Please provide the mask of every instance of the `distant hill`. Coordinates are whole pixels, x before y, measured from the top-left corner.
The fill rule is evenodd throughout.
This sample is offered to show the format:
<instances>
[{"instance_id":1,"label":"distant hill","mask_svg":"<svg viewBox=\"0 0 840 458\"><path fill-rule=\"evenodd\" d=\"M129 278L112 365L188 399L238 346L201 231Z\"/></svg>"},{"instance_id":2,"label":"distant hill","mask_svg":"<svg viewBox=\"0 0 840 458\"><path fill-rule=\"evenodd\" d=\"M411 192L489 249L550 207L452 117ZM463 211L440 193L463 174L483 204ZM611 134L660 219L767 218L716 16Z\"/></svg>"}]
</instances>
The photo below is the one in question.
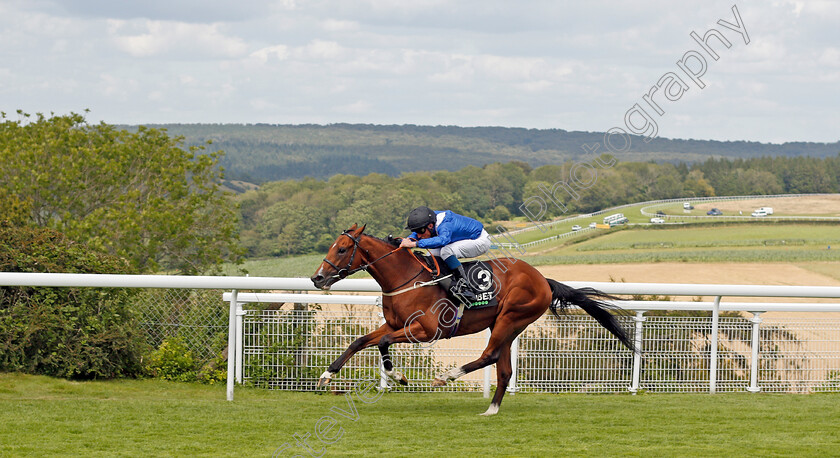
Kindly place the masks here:
<instances>
[{"instance_id":1,"label":"distant hill","mask_svg":"<svg viewBox=\"0 0 840 458\"><path fill-rule=\"evenodd\" d=\"M327 178L336 174L366 175L373 172L396 176L407 171L438 170L455 171L469 165L480 166L495 162L523 161L533 166L562 163L586 155L581 145L603 143L604 132L572 132L559 129L526 129L522 128L347 124L316 125L222 124L163 124L147 126L167 129L172 135L184 135L187 144L204 144L208 139L213 142L209 150L223 150L226 154L222 161L228 179L257 183L306 177ZM793 156L828 157L840 154L840 142L830 143L799 142L779 144L739 141L730 142L657 138L646 144L640 137L633 136L631 150L616 156L621 161L695 162L713 158L750 158L766 156Z\"/></svg>"}]
</instances>

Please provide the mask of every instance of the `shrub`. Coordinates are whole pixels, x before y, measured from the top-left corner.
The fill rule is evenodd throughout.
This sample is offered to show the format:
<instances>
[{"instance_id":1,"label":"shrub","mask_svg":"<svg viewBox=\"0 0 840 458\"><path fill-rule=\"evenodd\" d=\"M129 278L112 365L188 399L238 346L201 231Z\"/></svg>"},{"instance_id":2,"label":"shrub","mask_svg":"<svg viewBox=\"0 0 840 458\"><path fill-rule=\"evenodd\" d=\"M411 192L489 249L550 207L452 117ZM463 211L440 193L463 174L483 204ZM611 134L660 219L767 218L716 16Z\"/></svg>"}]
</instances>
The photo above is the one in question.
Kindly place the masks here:
<instances>
[{"instance_id":1,"label":"shrub","mask_svg":"<svg viewBox=\"0 0 840 458\"><path fill-rule=\"evenodd\" d=\"M191 352L187 347L180 339L174 338L164 340L161 344L159 348L150 355L147 369L150 375L157 378L174 381L196 381L195 360Z\"/></svg>"},{"instance_id":2,"label":"shrub","mask_svg":"<svg viewBox=\"0 0 840 458\"><path fill-rule=\"evenodd\" d=\"M132 290L109 288L60 288L0 287L0 371L14 371L80 379L136 376L142 373L141 356L144 350L143 338L131 306ZM21 272L109 273L114 274L133 273L125 261L115 257L95 252L85 245L68 240L65 236L52 230L16 225L7 220L0 222L0 271Z\"/></svg>"},{"instance_id":3,"label":"shrub","mask_svg":"<svg viewBox=\"0 0 840 458\"><path fill-rule=\"evenodd\" d=\"M171 338L163 341L158 349L150 354L146 367L147 373L153 377L171 381L192 382L197 381L202 383L213 384L226 381L227 374L225 358L221 354L199 368L198 363L192 352L184 342L177 338Z\"/></svg>"}]
</instances>

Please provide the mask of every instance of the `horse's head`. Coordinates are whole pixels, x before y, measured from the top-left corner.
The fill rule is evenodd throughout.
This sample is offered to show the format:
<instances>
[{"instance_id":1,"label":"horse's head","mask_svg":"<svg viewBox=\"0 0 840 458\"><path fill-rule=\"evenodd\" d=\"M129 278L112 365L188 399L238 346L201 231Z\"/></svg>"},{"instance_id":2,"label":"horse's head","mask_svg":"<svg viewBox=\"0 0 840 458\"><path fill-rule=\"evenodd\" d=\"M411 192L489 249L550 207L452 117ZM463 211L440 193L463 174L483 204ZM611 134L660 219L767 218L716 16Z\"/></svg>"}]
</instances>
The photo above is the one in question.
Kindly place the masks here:
<instances>
[{"instance_id":1,"label":"horse's head","mask_svg":"<svg viewBox=\"0 0 840 458\"><path fill-rule=\"evenodd\" d=\"M355 223L352 227L344 231L336 240L329 250L326 256L316 272L310 279L317 288L328 290L332 284L352 273L362 265L363 261L359 246L360 239L366 226L358 227Z\"/></svg>"}]
</instances>

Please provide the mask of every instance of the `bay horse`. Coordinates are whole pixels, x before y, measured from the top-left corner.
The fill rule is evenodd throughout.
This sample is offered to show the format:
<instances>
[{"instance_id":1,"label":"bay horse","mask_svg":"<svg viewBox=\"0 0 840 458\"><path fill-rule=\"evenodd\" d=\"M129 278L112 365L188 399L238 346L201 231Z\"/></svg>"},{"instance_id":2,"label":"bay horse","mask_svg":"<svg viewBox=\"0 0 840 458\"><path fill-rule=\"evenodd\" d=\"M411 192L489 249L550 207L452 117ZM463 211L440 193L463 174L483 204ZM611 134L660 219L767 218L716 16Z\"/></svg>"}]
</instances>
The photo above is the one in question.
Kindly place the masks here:
<instances>
[{"instance_id":1,"label":"bay horse","mask_svg":"<svg viewBox=\"0 0 840 458\"><path fill-rule=\"evenodd\" d=\"M497 414L512 374L511 343L529 325L549 310L559 318L558 308L563 312L571 305L577 305L596 320L631 350L636 350L626 331L608 310L615 308L599 299L618 299L592 288L575 289L544 276L532 266L513 258L497 258L493 260L493 282L498 302L497 306L465 310L460 321L440 319L445 314L451 315L458 307L448 300L445 291L435 284L422 285L433 280L431 275L409 250L399 248L397 241L380 239L363 233L366 226L359 227L355 224L337 238L311 280L317 288L328 290L335 282L361 270L367 270L383 290L382 306L385 323L374 331L354 341L341 356L332 363L320 378L318 386L325 386L352 356L360 350L376 345L381 353L385 373L395 381L407 385L406 377L394 369L389 352L390 344L409 342L430 342L442 336L448 338L476 333L490 327L491 334L488 344L478 359L440 374L432 382L432 386L441 386L466 374L495 363L497 368L497 389L488 410L483 415Z\"/></svg>"}]
</instances>

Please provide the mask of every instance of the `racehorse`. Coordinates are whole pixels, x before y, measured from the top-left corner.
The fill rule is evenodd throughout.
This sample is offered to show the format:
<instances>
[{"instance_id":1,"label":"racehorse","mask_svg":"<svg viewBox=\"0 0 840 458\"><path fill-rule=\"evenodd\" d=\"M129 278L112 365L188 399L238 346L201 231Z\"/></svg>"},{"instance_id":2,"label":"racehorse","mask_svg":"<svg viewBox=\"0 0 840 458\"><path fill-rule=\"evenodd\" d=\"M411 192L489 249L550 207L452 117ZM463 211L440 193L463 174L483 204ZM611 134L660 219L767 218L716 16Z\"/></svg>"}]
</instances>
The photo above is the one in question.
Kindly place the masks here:
<instances>
[{"instance_id":1,"label":"racehorse","mask_svg":"<svg viewBox=\"0 0 840 458\"><path fill-rule=\"evenodd\" d=\"M365 228L354 224L337 238L311 280L317 288L328 290L335 282L361 270L367 270L383 290L382 306L385 322L378 329L354 341L340 357L333 362L319 380L318 386L326 386L331 379L356 352L377 344L381 354L385 373L395 381L407 385L407 378L393 368L389 352L390 344L407 342L429 342L443 336L448 338L476 333L490 327L491 335L487 346L479 358L462 366L448 370L434 379L431 385L439 386L473 371L495 363L497 367L497 389L488 410L481 415L493 415L497 413L512 374L511 357L511 344L520 333L549 309L557 317L571 305L577 305L596 320L631 350L636 351L626 331L609 311L613 307L598 299L618 299L592 288L575 289L544 276L525 262L512 258L494 258L493 282L498 302L497 306L465 310L460 321L440 318L446 315L451 316L456 306L448 300L444 290L433 283L432 273L407 249L401 249L394 239L384 240L363 233Z\"/></svg>"}]
</instances>

